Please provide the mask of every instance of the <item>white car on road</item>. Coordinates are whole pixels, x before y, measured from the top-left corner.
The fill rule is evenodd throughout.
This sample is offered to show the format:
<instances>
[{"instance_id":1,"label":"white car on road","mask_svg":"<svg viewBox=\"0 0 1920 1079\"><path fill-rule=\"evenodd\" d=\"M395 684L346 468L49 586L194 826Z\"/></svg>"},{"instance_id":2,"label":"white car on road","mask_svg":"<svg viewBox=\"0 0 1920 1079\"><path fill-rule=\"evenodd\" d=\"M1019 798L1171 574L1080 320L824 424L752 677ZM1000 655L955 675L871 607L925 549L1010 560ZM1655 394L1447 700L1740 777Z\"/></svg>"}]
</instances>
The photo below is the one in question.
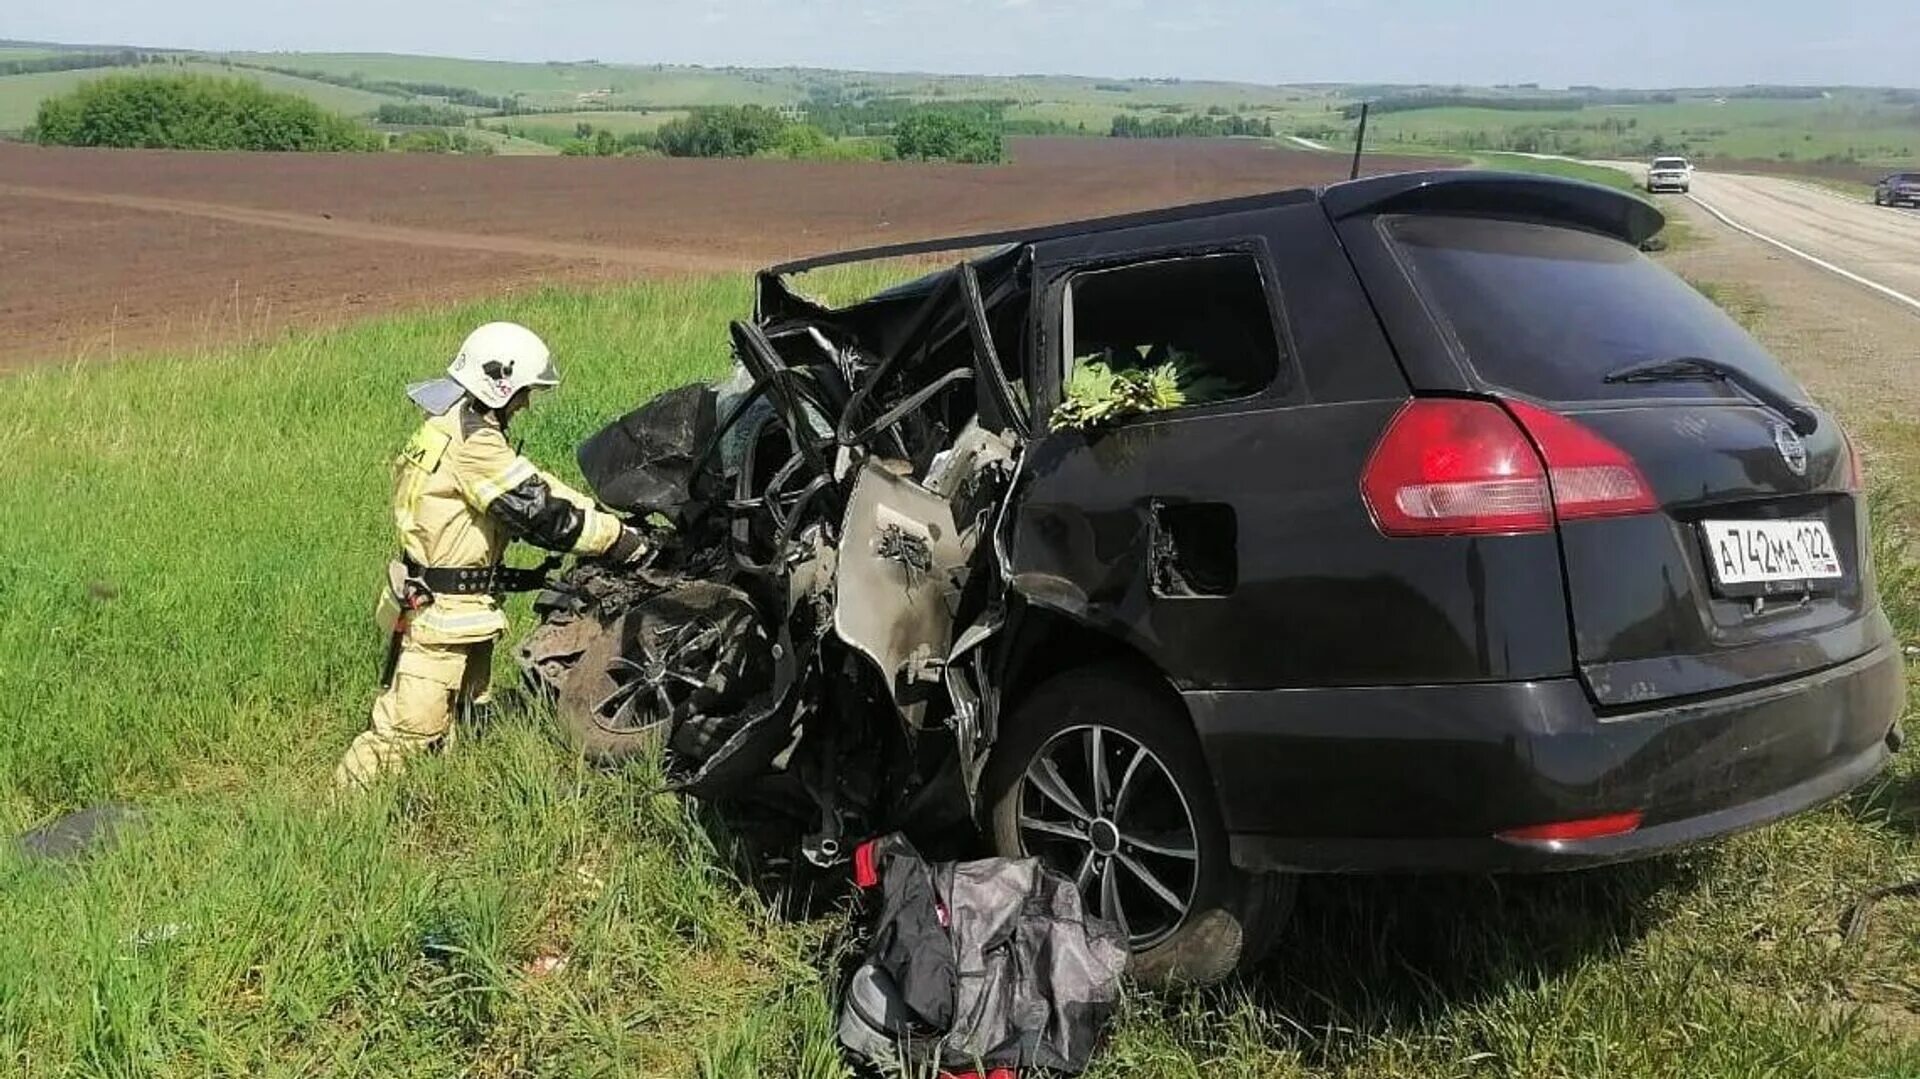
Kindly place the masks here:
<instances>
[{"instance_id":1,"label":"white car on road","mask_svg":"<svg viewBox=\"0 0 1920 1079\"><path fill-rule=\"evenodd\" d=\"M1650 193L1665 190L1683 192L1689 191L1693 167L1685 157L1657 157L1649 165L1646 176L1645 187Z\"/></svg>"}]
</instances>

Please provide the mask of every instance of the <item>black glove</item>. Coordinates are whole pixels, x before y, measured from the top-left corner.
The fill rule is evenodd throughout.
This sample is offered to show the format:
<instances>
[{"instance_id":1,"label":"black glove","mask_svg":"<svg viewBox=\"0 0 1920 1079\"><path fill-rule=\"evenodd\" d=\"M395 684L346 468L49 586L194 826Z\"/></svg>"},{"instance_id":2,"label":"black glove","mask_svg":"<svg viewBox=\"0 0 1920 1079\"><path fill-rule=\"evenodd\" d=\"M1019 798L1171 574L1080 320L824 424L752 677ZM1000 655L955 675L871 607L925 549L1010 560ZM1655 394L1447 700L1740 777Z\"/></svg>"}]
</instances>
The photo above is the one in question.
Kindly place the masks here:
<instances>
[{"instance_id":1,"label":"black glove","mask_svg":"<svg viewBox=\"0 0 1920 1079\"><path fill-rule=\"evenodd\" d=\"M643 532L630 525L623 525L619 536L600 558L610 565L630 565L642 561L651 550Z\"/></svg>"}]
</instances>

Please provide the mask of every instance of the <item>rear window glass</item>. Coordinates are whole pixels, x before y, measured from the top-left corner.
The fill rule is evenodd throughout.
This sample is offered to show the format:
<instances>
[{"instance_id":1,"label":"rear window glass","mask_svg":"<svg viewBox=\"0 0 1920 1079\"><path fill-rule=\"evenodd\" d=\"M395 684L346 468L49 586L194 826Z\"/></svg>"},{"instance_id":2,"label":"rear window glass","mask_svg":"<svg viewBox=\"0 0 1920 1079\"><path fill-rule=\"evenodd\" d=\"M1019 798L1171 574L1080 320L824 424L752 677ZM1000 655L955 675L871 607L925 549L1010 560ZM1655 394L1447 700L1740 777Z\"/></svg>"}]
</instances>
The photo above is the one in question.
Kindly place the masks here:
<instances>
[{"instance_id":1,"label":"rear window glass","mask_svg":"<svg viewBox=\"0 0 1920 1079\"><path fill-rule=\"evenodd\" d=\"M1686 160L1682 158L1662 158L1654 160L1653 165L1656 168L1685 168L1687 164Z\"/></svg>"},{"instance_id":2,"label":"rear window glass","mask_svg":"<svg viewBox=\"0 0 1920 1079\"><path fill-rule=\"evenodd\" d=\"M1410 267L1417 287L1454 337L1466 360L1485 383L1551 402L1625 398L1737 396L1739 392L1718 382L1605 383L1605 375L1630 365L1698 356L1734 366L1794 396L1801 396L1796 384L1770 355L1712 301L1625 242L1578 230L1517 221L1455 216L1423 215L1388 218L1386 228Z\"/></svg>"}]
</instances>

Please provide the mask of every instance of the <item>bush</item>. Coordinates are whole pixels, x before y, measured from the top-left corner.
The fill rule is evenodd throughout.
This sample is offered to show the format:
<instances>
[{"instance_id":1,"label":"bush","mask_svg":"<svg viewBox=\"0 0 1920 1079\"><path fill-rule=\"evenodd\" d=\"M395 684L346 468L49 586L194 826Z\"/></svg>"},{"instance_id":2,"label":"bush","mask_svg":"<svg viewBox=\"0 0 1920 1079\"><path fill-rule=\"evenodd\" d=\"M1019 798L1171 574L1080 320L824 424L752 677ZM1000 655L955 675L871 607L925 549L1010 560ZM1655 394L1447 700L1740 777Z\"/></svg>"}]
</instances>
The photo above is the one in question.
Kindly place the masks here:
<instances>
[{"instance_id":1,"label":"bush","mask_svg":"<svg viewBox=\"0 0 1920 1079\"><path fill-rule=\"evenodd\" d=\"M85 83L69 93L41 102L35 126L35 140L44 144L103 147L275 151L362 151L382 148L382 137L303 98L266 90L251 81L191 75L120 75Z\"/></svg>"},{"instance_id":2,"label":"bush","mask_svg":"<svg viewBox=\"0 0 1920 1079\"><path fill-rule=\"evenodd\" d=\"M897 156L904 160L942 160L966 163L998 163L1006 157L1001 129L988 119L945 110L925 110L908 114L895 126L894 141Z\"/></svg>"},{"instance_id":3,"label":"bush","mask_svg":"<svg viewBox=\"0 0 1920 1079\"><path fill-rule=\"evenodd\" d=\"M772 151L779 147L788 122L775 111L759 106L722 106L695 109L688 116L668 122L656 131L654 141L659 151L673 157L745 157Z\"/></svg>"},{"instance_id":4,"label":"bush","mask_svg":"<svg viewBox=\"0 0 1920 1079\"><path fill-rule=\"evenodd\" d=\"M778 156L793 159L818 159L826 156L830 144L824 133L818 128L806 123L791 123L782 129L773 152Z\"/></svg>"}]
</instances>

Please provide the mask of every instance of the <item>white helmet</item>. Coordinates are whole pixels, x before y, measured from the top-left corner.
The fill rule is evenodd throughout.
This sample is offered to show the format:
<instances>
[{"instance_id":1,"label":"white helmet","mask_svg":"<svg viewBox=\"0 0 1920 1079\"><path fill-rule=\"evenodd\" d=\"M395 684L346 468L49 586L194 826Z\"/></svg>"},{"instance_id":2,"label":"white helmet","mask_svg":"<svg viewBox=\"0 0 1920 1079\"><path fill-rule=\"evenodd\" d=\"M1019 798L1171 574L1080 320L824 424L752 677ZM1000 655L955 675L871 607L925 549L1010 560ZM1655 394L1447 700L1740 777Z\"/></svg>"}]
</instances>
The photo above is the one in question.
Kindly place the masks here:
<instances>
[{"instance_id":1,"label":"white helmet","mask_svg":"<svg viewBox=\"0 0 1920 1079\"><path fill-rule=\"evenodd\" d=\"M515 323L495 322L481 326L469 335L448 368L448 376L488 408L500 408L524 388L558 386L559 375L546 344L533 331Z\"/></svg>"}]
</instances>

